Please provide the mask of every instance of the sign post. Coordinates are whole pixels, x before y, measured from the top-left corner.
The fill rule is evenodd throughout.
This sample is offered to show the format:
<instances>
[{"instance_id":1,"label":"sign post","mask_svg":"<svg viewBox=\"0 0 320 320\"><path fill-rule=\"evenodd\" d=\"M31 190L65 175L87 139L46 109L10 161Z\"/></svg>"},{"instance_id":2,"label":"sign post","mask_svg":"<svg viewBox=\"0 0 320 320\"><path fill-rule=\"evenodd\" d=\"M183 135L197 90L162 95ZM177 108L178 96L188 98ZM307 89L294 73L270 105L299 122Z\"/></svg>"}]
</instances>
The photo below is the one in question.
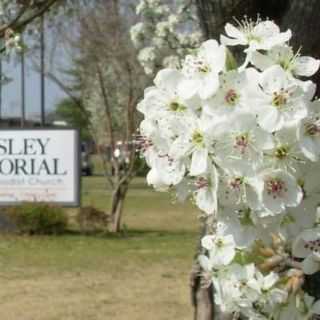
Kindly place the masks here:
<instances>
[{"instance_id":1,"label":"sign post","mask_svg":"<svg viewBox=\"0 0 320 320\"><path fill-rule=\"evenodd\" d=\"M65 128L61 129L49 128L44 129L6 129L0 130L0 206L15 205L22 202L44 202L53 203L65 206L72 206L76 207L80 205L80 161L79 134L78 130Z\"/></svg>"}]
</instances>

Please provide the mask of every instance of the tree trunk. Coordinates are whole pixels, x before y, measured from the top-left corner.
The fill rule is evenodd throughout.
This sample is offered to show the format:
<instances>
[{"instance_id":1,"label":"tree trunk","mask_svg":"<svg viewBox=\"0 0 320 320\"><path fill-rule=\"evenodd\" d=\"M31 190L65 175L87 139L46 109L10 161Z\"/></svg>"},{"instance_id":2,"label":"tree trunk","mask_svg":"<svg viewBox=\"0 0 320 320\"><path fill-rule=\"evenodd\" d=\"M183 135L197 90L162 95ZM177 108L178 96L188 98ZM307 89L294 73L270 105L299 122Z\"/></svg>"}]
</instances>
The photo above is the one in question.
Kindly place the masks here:
<instances>
[{"instance_id":1,"label":"tree trunk","mask_svg":"<svg viewBox=\"0 0 320 320\"><path fill-rule=\"evenodd\" d=\"M301 47L302 55L310 55L316 58L320 59L320 35L318 31L320 28L320 21L319 17L320 9L320 0L291 0L290 5L282 20L282 28L285 29L290 28L293 32L293 37L290 43L296 51ZM320 93L320 71L314 76L312 80L317 83L318 88L317 93L318 97Z\"/></svg>"},{"instance_id":2,"label":"tree trunk","mask_svg":"<svg viewBox=\"0 0 320 320\"><path fill-rule=\"evenodd\" d=\"M218 40L220 35L223 31L224 25L228 22L232 22L234 19L241 20L246 16L254 20L257 19L258 15L262 18L269 18L276 21L279 24L284 14L288 9L290 1L288 0L209 0L196 0L197 11L202 31L205 39L214 38ZM297 0L300 3L305 1Z\"/></svg>"},{"instance_id":3,"label":"tree trunk","mask_svg":"<svg viewBox=\"0 0 320 320\"><path fill-rule=\"evenodd\" d=\"M129 183L125 182L120 185L116 187L114 192L113 193L112 197L111 216L112 225L111 226L111 231L115 233L119 232L121 229L121 221L124 203L128 188L128 184Z\"/></svg>"},{"instance_id":4,"label":"tree trunk","mask_svg":"<svg viewBox=\"0 0 320 320\"><path fill-rule=\"evenodd\" d=\"M201 275L201 269L199 265L195 262L194 267L191 276L192 303L194 308L194 320L214 320L214 312L213 291L212 284L208 285L205 280Z\"/></svg>"},{"instance_id":5,"label":"tree trunk","mask_svg":"<svg viewBox=\"0 0 320 320\"><path fill-rule=\"evenodd\" d=\"M194 261L190 277L191 297L191 302L194 309L194 320L222 320L223 318L218 315L217 309L214 304L214 295L213 286L210 277L206 277L206 275L204 271L201 267L198 261L199 255L205 253L201 245L201 240L204 235L208 234L213 232L214 219L211 215L201 219L201 226L200 235L197 246L194 258Z\"/></svg>"},{"instance_id":6,"label":"tree trunk","mask_svg":"<svg viewBox=\"0 0 320 320\"><path fill-rule=\"evenodd\" d=\"M208 234L213 234L215 229L216 222L214 216L207 216L201 220L202 225L201 228L200 235L194 258L193 266L190 277L191 297L192 306L194 307L194 320L229 320L234 319L232 315L220 312L219 308L214 304L214 290L211 279L211 275L206 273L201 267L198 261L199 254L206 254L201 245L201 241L202 237Z\"/></svg>"},{"instance_id":7,"label":"tree trunk","mask_svg":"<svg viewBox=\"0 0 320 320\"><path fill-rule=\"evenodd\" d=\"M192 305L194 309L194 320L214 320L214 311L213 291L213 287L211 283L210 284L210 279L206 279L203 271L197 260L199 253L200 253L198 248L195 259L191 273L190 279L191 293L191 299Z\"/></svg>"}]
</instances>

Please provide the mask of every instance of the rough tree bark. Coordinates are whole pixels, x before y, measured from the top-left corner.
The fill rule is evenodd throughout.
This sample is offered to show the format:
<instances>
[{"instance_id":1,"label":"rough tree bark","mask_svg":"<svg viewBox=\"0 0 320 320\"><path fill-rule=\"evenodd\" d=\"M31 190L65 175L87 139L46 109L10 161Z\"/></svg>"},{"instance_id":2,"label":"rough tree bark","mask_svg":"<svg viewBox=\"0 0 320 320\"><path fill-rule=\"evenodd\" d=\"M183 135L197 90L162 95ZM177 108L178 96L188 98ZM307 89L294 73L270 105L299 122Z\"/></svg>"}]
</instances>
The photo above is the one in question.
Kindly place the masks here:
<instances>
[{"instance_id":1,"label":"rough tree bark","mask_svg":"<svg viewBox=\"0 0 320 320\"><path fill-rule=\"evenodd\" d=\"M245 15L255 20L258 15L263 18L267 17L274 20L278 23L280 23L284 13L288 10L289 0L267 0L269 1L261 0L195 0L196 5L201 28L203 32L204 38L208 39L210 38L214 38L218 39L223 30L225 23L231 21L235 18L240 21Z\"/></svg>"},{"instance_id":2,"label":"rough tree bark","mask_svg":"<svg viewBox=\"0 0 320 320\"><path fill-rule=\"evenodd\" d=\"M320 33L318 32L320 29L320 21L319 17L320 13L320 1L316 0L291 0L288 9L283 17L281 26L285 29L289 28L294 32L294 36L290 44L297 50L301 47L303 54L310 55L319 59L320 57ZM318 86L317 94L319 97L320 89L320 71L311 79L316 82Z\"/></svg>"},{"instance_id":3,"label":"rough tree bark","mask_svg":"<svg viewBox=\"0 0 320 320\"><path fill-rule=\"evenodd\" d=\"M318 0L256 0L195 0L201 29L205 39L213 38L218 39L223 30L225 23L233 20L234 17L241 20L245 15L256 20L258 13L261 18L270 18L279 24L282 29L290 28L294 33L294 37L291 44L297 49L302 45L304 54L309 54L318 58L320 57L320 33L316 32L320 27L320 1ZM203 273L196 259L191 274L191 289L192 301L195 311L194 316L194 320L220 320L230 319L230 316L226 315L218 314L214 305L212 287L208 285L203 277ZM307 291L318 299L320 299L320 273L312 277L308 277L305 286ZM318 96L320 91L320 73L312 79L318 84ZM202 228L202 236L207 233L208 229ZM200 252L198 247L196 257Z\"/></svg>"},{"instance_id":4,"label":"rough tree bark","mask_svg":"<svg viewBox=\"0 0 320 320\"><path fill-rule=\"evenodd\" d=\"M213 289L212 285L205 277L200 265L198 261L198 256L202 253L201 243L201 239L203 235L209 233L209 224L208 218L202 219L201 224L200 236L196 250L192 269L190 277L191 295L191 302L194 309L194 320L212 320L214 317L214 312Z\"/></svg>"},{"instance_id":5,"label":"rough tree bark","mask_svg":"<svg viewBox=\"0 0 320 320\"><path fill-rule=\"evenodd\" d=\"M121 221L123 208L125 199L128 189L128 181L125 181L117 186L113 192L112 197L112 201L111 212L112 222L111 231L114 232L119 232L121 228Z\"/></svg>"}]
</instances>

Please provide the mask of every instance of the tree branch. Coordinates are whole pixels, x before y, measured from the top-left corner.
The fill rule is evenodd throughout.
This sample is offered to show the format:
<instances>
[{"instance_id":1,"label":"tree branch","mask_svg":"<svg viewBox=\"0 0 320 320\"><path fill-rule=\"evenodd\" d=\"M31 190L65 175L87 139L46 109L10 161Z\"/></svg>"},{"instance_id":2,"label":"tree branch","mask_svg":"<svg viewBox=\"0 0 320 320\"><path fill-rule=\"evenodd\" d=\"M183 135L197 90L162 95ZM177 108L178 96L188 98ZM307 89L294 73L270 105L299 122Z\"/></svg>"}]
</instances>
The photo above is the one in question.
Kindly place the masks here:
<instances>
[{"instance_id":1,"label":"tree branch","mask_svg":"<svg viewBox=\"0 0 320 320\"><path fill-rule=\"evenodd\" d=\"M115 147L114 133L113 130L112 116L111 113L111 107L109 102L107 93L101 68L98 61L97 63L96 61L96 68L98 76L99 84L102 96L104 103L106 116L107 118L108 132L111 146L113 151Z\"/></svg>"},{"instance_id":2,"label":"tree branch","mask_svg":"<svg viewBox=\"0 0 320 320\"><path fill-rule=\"evenodd\" d=\"M45 1L43 6L42 6L32 14L28 17L23 20L21 20L21 19L30 8L28 5L23 6L23 8L22 8L14 19L5 25L0 28L0 37L3 38L7 29L20 30L22 29L32 22L37 18L41 16L47 11L55 4L63 0L47 0L49 1Z\"/></svg>"}]
</instances>

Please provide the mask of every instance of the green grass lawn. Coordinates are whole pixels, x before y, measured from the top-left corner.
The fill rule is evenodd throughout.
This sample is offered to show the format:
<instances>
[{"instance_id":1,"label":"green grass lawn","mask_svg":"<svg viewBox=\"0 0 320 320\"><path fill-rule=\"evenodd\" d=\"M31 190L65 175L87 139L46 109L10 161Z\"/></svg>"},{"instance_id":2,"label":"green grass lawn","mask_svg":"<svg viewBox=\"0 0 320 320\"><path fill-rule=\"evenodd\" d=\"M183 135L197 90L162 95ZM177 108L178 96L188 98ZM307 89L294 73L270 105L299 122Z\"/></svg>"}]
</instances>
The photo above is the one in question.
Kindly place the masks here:
<instances>
[{"instance_id":1,"label":"green grass lawn","mask_svg":"<svg viewBox=\"0 0 320 320\"><path fill-rule=\"evenodd\" d=\"M156 192L145 184L145 178L134 179L128 192L127 198L124 209L124 220L125 228L132 230L146 230L185 231L190 231L194 232L197 228L197 222L196 211L190 203L184 204L175 203L173 195L166 193ZM82 205L92 205L107 211L110 206L111 196L111 190L105 178L101 177L88 177L83 180L82 187Z\"/></svg>"},{"instance_id":2,"label":"green grass lawn","mask_svg":"<svg viewBox=\"0 0 320 320\"><path fill-rule=\"evenodd\" d=\"M146 186L143 178L138 178L133 181L125 206L124 221L126 232L122 235L102 235L86 236L71 234L55 237L22 237L3 235L0 242L0 275L1 279L0 294L0 320L88 320L93 319L120 320L147 320L192 319L192 312L189 302L188 278L197 237L197 221L196 212L191 205L173 204L168 194L155 192ZM82 191L83 205L92 205L105 210L110 200L110 192L103 177L89 177L83 179Z\"/></svg>"}]
</instances>

